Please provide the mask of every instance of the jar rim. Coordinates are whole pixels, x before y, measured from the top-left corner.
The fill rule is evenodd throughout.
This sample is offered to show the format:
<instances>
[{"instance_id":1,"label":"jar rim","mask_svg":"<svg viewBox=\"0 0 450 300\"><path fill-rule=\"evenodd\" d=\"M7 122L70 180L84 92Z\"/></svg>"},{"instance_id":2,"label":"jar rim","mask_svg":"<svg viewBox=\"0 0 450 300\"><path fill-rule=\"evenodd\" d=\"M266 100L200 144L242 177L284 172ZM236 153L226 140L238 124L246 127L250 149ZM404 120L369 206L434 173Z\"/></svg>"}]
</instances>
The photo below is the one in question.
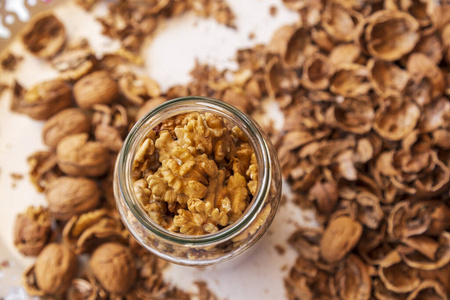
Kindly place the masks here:
<instances>
[{"instance_id":1,"label":"jar rim","mask_svg":"<svg viewBox=\"0 0 450 300\"><path fill-rule=\"evenodd\" d=\"M173 99L165 102L154 108L144 116L133 126L125 140L122 148L117 160L116 168L118 168L118 183L119 190L126 204L136 219L147 229L156 236L175 243L191 245L202 245L216 243L237 235L248 227L257 217L260 212L264 207L265 196L269 193L270 185L270 176L272 167L270 162L269 147L260 131L259 126L252 118L233 106L225 102L212 98L200 96L188 96ZM259 167L258 186L257 191L245 212L237 221L216 232L203 235L188 235L169 231L153 221L138 202L133 192L131 176L125 176L127 169L131 169L134 157L134 155L128 155L133 145L137 143L142 135L142 130L149 131L145 127L153 124L152 129L163 120L186 111L173 114L163 118L154 118L159 114L165 110L179 107L183 109L189 108L194 111L193 105L198 106L203 106L206 110L211 109L219 111L223 110L235 117L244 125L244 128L239 127L248 137L250 132L256 142L253 146Z\"/></svg>"}]
</instances>

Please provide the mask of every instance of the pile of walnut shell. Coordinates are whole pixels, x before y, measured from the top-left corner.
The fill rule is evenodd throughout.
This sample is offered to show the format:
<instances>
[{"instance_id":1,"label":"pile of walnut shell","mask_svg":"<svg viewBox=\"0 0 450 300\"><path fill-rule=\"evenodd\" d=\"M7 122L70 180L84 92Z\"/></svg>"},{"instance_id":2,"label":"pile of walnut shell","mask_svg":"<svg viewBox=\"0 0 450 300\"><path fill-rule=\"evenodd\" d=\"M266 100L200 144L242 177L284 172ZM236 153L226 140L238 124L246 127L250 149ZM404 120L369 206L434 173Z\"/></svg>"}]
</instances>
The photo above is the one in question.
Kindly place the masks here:
<instances>
[{"instance_id":1,"label":"pile of walnut shell","mask_svg":"<svg viewBox=\"0 0 450 300\"><path fill-rule=\"evenodd\" d=\"M209 96L231 103L247 113L261 110L261 99L269 98L277 101L285 117L283 130L279 133L270 126L265 127L277 148L284 175L290 185L297 205L316 209L319 227L299 228L288 241L299 254L284 280L288 299L448 299L450 291L450 7L433 0L323 0L283 0L285 5L299 14L299 22L281 27L268 44L237 51L238 71L218 70L208 65L197 65L192 72L192 81L184 86L175 86L162 93L154 80L131 73L129 53L107 55L98 60L86 42L67 42L62 23L53 17L47 15L34 34L47 34L56 39L45 43L26 33L23 41L32 53L48 60L60 73L60 78L25 89L18 82L14 88L13 110L24 113L37 120L47 120L43 131L44 141L51 150L36 153L29 158L32 179L40 190L45 190L49 208L30 208L16 219L15 242L19 250L26 255L40 255L37 262L25 274L25 283L29 292L35 295L54 295L65 291L76 268L74 254L95 252L90 259L91 273L72 281L70 291L90 293L102 298L109 294L140 298L154 296L182 298L182 292L166 285L160 277L161 262L142 251L124 229L114 209L111 185L114 158L133 120L166 99L191 95ZM127 19L119 18L121 6L128 7L125 0L120 6L110 6L110 17L137 25L142 16L138 1L133 1ZM134 45L127 31L103 22L110 36L126 39L123 44ZM56 239L52 219L62 231L63 245L46 244ZM54 263L53 256L63 262L50 270L46 266ZM126 272L119 271L126 264Z\"/></svg>"}]
</instances>

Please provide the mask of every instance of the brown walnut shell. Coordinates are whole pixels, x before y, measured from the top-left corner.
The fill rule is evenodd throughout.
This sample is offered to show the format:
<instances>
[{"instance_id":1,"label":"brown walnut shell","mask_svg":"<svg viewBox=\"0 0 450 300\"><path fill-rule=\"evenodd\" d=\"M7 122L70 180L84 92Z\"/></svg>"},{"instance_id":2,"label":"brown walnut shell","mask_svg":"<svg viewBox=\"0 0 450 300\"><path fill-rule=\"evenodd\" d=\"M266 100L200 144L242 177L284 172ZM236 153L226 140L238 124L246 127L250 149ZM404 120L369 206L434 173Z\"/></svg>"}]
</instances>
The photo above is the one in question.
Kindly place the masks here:
<instances>
[{"instance_id":1,"label":"brown walnut shell","mask_svg":"<svg viewBox=\"0 0 450 300\"><path fill-rule=\"evenodd\" d=\"M323 259L329 263L333 263L338 261L343 258L346 254L354 248L358 242L362 233L362 226L356 221L349 217L343 216L331 220L324 233L320 245L320 254Z\"/></svg>"},{"instance_id":2,"label":"brown walnut shell","mask_svg":"<svg viewBox=\"0 0 450 300\"><path fill-rule=\"evenodd\" d=\"M65 82L61 80L51 80L53 81L48 81L37 84L28 90L26 91L16 82L14 89L14 97L11 106L11 110L19 113L23 113L36 120L45 120L65 108L71 106L72 102L72 98L71 87Z\"/></svg>"},{"instance_id":3,"label":"brown walnut shell","mask_svg":"<svg viewBox=\"0 0 450 300\"><path fill-rule=\"evenodd\" d=\"M400 140L404 138L415 128L420 116L420 110L416 103L409 101L398 96L391 95L380 99L380 108L376 111L375 116L374 130L383 138L394 141Z\"/></svg>"},{"instance_id":4,"label":"brown walnut shell","mask_svg":"<svg viewBox=\"0 0 450 300\"><path fill-rule=\"evenodd\" d=\"M119 91L118 84L111 77L108 72L104 71L97 71L86 75L76 82L73 88L74 97L79 107L86 109L90 109L96 104L109 104L113 103L117 99L119 95Z\"/></svg>"},{"instance_id":5,"label":"brown walnut shell","mask_svg":"<svg viewBox=\"0 0 450 300\"><path fill-rule=\"evenodd\" d=\"M362 31L364 23L363 20L363 16L358 12L349 8L342 4L336 1L330 1L326 7L322 15L322 25L326 32L331 36L337 40L347 42L357 40L357 39Z\"/></svg>"},{"instance_id":6,"label":"brown walnut shell","mask_svg":"<svg viewBox=\"0 0 450 300\"><path fill-rule=\"evenodd\" d=\"M84 133L64 137L60 142L57 147L56 153L59 167L65 174L73 176L80 176L97 177L106 173L109 167L109 157L107 149L103 145L98 142L88 141L88 134Z\"/></svg>"},{"instance_id":7,"label":"brown walnut shell","mask_svg":"<svg viewBox=\"0 0 450 300\"><path fill-rule=\"evenodd\" d=\"M385 286L389 290L398 293L403 293L410 292L417 288L420 283L419 270L411 268L404 263L401 258L398 252L394 250L387 255L380 263L378 269L378 275Z\"/></svg>"},{"instance_id":8,"label":"brown walnut shell","mask_svg":"<svg viewBox=\"0 0 450 300\"><path fill-rule=\"evenodd\" d=\"M74 216L93 209L98 206L100 199L100 190L95 181L85 178L63 177L59 177L51 182L45 192L47 202L49 211L56 220L67 220Z\"/></svg>"},{"instance_id":9,"label":"brown walnut shell","mask_svg":"<svg viewBox=\"0 0 450 300\"><path fill-rule=\"evenodd\" d=\"M28 270L24 274L23 281L27 290L31 295L48 296L57 296L62 294L67 290L71 283L71 281L75 275L77 267L77 260L75 254L65 246L61 244L52 243L46 246L42 251L38 257L35 264Z\"/></svg>"},{"instance_id":10,"label":"brown walnut shell","mask_svg":"<svg viewBox=\"0 0 450 300\"><path fill-rule=\"evenodd\" d=\"M27 160L30 169L29 173L31 181L39 192L43 192L48 185L49 185L51 181L61 176L62 174L61 170L58 168L56 154L52 152L46 151L39 151L32 154Z\"/></svg>"},{"instance_id":11,"label":"brown walnut shell","mask_svg":"<svg viewBox=\"0 0 450 300\"><path fill-rule=\"evenodd\" d=\"M394 61L399 59L406 54L413 50L420 37L418 32L419 28L419 23L410 15L401 11L381 10L370 16L370 19L365 31L365 38L367 42L367 49L374 57L389 61Z\"/></svg>"},{"instance_id":12,"label":"brown walnut shell","mask_svg":"<svg viewBox=\"0 0 450 300\"><path fill-rule=\"evenodd\" d=\"M90 122L88 118L82 110L77 108L70 108L61 111L50 118L44 125L42 132L43 136L43 140L45 144L52 148L56 148L58 144L64 137L75 134L82 133L88 133L90 129Z\"/></svg>"},{"instance_id":13,"label":"brown walnut shell","mask_svg":"<svg viewBox=\"0 0 450 300\"><path fill-rule=\"evenodd\" d=\"M21 253L28 256L37 256L48 242L51 236L51 220L47 210L42 207L36 207L29 206L25 212L17 215L14 227L14 244Z\"/></svg>"},{"instance_id":14,"label":"brown walnut shell","mask_svg":"<svg viewBox=\"0 0 450 300\"><path fill-rule=\"evenodd\" d=\"M345 261L342 269L338 271L336 275L336 279L339 285L340 289L339 293L342 298L347 300L358 299L364 300L365 299L370 299L372 288L371 278L368 270L369 268L357 255L351 254Z\"/></svg>"},{"instance_id":15,"label":"brown walnut shell","mask_svg":"<svg viewBox=\"0 0 450 300\"><path fill-rule=\"evenodd\" d=\"M96 249L92 255L89 264L95 277L109 293L122 295L128 292L135 282L137 271L135 265L133 256L130 249L121 244L115 243L105 243Z\"/></svg>"},{"instance_id":16,"label":"brown walnut shell","mask_svg":"<svg viewBox=\"0 0 450 300\"><path fill-rule=\"evenodd\" d=\"M26 29L24 31L22 38L23 43L28 51L29 51L35 55L44 58L48 58L53 56L58 53L65 43L66 39L66 32L64 26L59 19L50 13L46 13L39 16L28 24Z\"/></svg>"}]
</instances>

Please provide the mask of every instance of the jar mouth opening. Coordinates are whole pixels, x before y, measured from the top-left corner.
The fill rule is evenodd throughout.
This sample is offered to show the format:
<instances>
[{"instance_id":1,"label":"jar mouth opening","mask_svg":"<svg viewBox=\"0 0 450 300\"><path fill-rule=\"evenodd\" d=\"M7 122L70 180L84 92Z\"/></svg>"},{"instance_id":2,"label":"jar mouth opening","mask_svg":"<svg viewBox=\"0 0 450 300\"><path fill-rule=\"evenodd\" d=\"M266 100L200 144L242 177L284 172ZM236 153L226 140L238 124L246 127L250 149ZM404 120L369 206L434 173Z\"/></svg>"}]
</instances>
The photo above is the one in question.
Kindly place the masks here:
<instances>
[{"instance_id":1,"label":"jar mouth opening","mask_svg":"<svg viewBox=\"0 0 450 300\"><path fill-rule=\"evenodd\" d=\"M262 135L257 124L248 116L236 108L224 102L212 98L196 96L190 96L170 100L156 107L139 120L133 127L125 140L121 151L118 156L116 168L118 168L119 191L136 219L153 234L167 240L178 243L195 245L213 243L225 238L230 238L240 233L252 223L263 208L265 197L269 191L269 185L271 170L269 148ZM131 177L131 171L137 147L139 147L148 131L166 119L179 114L189 112L202 112L207 111L218 115L227 119L239 127L247 137L255 153L258 165L258 187L249 205L238 220L216 232L202 235L188 235L169 231L152 220L139 202L133 190L133 181ZM170 109L170 113L166 114L161 113ZM232 115L240 124L236 123L231 117Z\"/></svg>"}]
</instances>

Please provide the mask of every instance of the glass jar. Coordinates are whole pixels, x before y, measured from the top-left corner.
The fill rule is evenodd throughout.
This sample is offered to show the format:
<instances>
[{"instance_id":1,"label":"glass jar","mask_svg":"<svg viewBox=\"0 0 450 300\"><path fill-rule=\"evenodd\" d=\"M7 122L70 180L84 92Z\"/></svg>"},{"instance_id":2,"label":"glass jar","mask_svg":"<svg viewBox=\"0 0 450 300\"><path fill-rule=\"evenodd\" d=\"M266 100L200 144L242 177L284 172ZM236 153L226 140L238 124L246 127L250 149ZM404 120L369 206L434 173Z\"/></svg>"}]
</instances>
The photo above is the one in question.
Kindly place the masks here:
<instances>
[{"instance_id":1,"label":"glass jar","mask_svg":"<svg viewBox=\"0 0 450 300\"><path fill-rule=\"evenodd\" d=\"M228 260L244 252L254 245L268 229L274 217L278 207L281 195L281 175L280 168L276 153L268 137L256 122L236 108L222 101L204 97L183 97L166 102L155 108L137 122L130 132L125 141L116 163L114 178L114 192L118 209L125 226L141 245L158 256L173 263L191 266L202 266L214 264ZM246 210L238 220L217 232L203 235L187 235L170 231L159 225L151 219L139 202L133 190L132 169L135 154L149 131L153 129L164 120L179 114L190 112L212 113L220 116L238 126L247 137L254 150L258 165L258 187L254 197Z\"/></svg>"}]
</instances>

